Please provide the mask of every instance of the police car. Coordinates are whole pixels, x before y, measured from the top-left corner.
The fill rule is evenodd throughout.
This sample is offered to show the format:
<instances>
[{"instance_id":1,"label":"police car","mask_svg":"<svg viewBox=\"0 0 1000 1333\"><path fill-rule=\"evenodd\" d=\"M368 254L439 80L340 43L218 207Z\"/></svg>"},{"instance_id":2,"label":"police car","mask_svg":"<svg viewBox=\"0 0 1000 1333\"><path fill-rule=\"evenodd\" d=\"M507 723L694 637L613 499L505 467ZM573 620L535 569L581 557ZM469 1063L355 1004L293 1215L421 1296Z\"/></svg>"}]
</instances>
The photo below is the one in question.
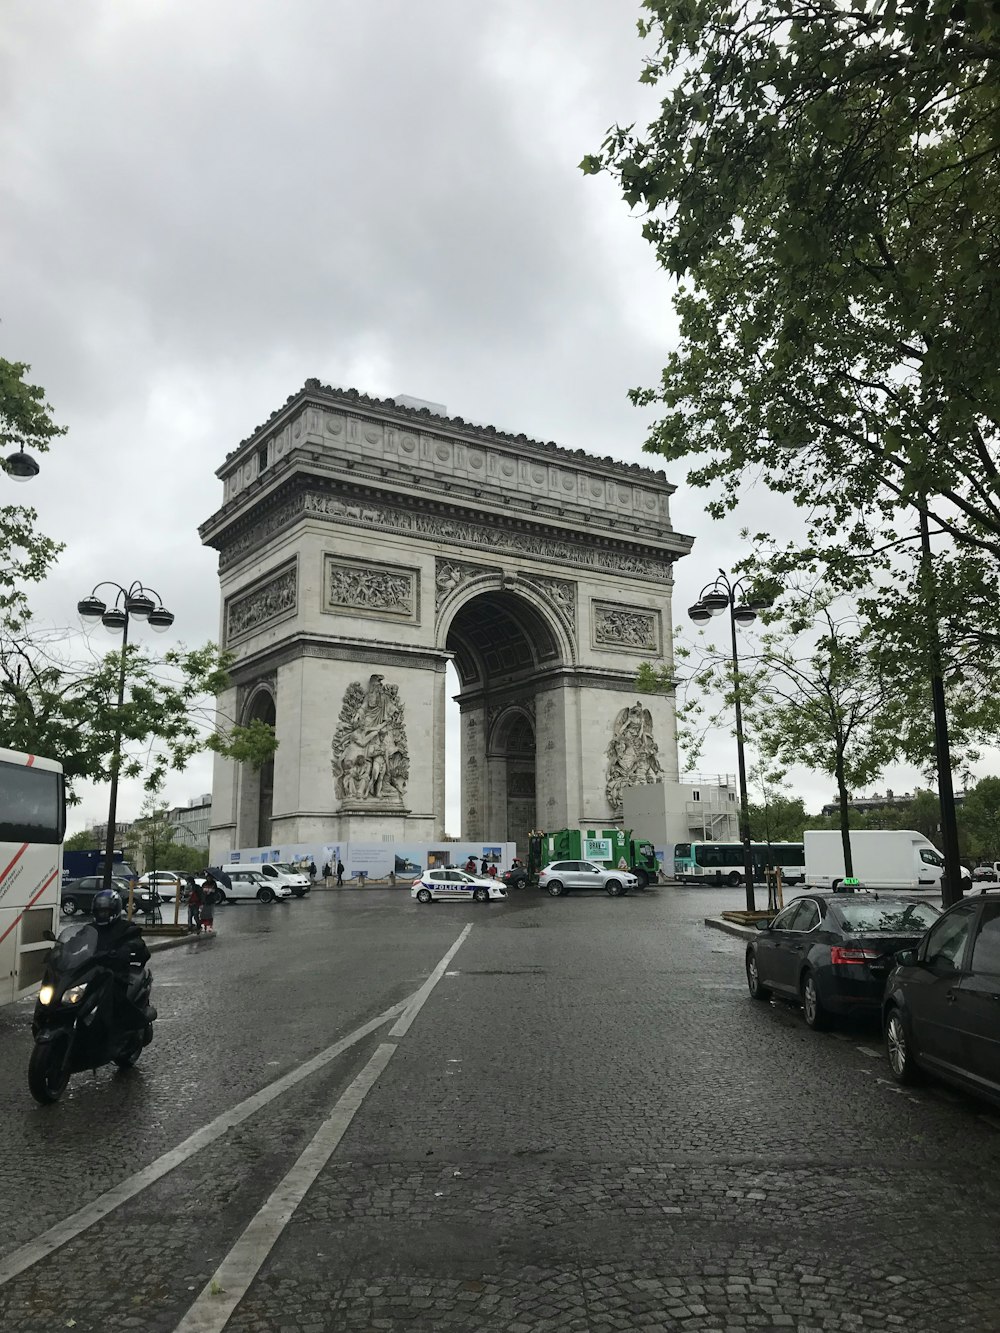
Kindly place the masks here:
<instances>
[{"instance_id":1,"label":"police car","mask_svg":"<svg viewBox=\"0 0 1000 1333\"><path fill-rule=\"evenodd\" d=\"M489 878L483 878L455 868L441 868L428 871L412 882L411 897L424 904L434 901L467 901L486 902L498 899L505 899L507 895L502 883Z\"/></svg>"}]
</instances>

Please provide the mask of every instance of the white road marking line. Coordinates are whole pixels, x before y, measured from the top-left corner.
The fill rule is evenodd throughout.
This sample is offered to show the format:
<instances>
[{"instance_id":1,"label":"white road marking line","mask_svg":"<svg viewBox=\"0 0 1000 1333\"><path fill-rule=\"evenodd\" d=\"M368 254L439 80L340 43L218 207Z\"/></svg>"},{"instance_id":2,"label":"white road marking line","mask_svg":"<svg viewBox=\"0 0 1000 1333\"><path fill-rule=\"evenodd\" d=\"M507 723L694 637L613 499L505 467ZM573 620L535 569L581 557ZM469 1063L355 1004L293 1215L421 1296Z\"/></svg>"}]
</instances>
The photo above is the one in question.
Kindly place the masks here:
<instances>
[{"instance_id":1,"label":"white road marking line","mask_svg":"<svg viewBox=\"0 0 1000 1333\"><path fill-rule=\"evenodd\" d=\"M385 1011L336 1043L219 1116L143 1169L122 1181L81 1209L60 1221L36 1238L0 1261L0 1287L39 1262L95 1224L111 1212L267 1105L287 1090L323 1067L406 1009L413 996Z\"/></svg>"},{"instance_id":2,"label":"white road marking line","mask_svg":"<svg viewBox=\"0 0 1000 1333\"><path fill-rule=\"evenodd\" d=\"M404 1036L433 989L444 974L449 963L471 931L473 923L468 923L457 939L424 983L410 1000L404 1012L387 1034L391 1039Z\"/></svg>"},{"instance_id":3,"label":"white road marking line","mask_svg":"<svg viewBox=\"0 0 1000 1333\"><path fill-rule=\"evenodd\" d=\"M860 1052L872 1058L879 1059L883 1059L883 1052L879 1049L863 1045L857 1045L856 1049Z\"/></svg>"},{"instance_id":4,"label":"white road marking line","mask_svg":"<svg viewBox=\"0 0 1000 1333\"><path fill-rule=\"evenodd\" d=\"M243 1298L296 1209L341 1141L357 1111L396 1050L396 1044L382 1043L364 1068L337 1102L332 1112L296 1162L257 1213L176 1328L175 1333L220 1333Z\"/></svg>"},{"instance_id":5,"label":"white road marking line","mask_svg":"<svg viewBox=\"0 0 1000 1333\"><path fill-rule=\"evenodd\" d=\"M221 1333L257 1275L288 1222L335 1151L364 1100L399 1046L385 1041L379 1045L369 1062L338 1100L330 1114L302 1154L257 1213L176 1328L174 1333ZM409 1001L389 1036L406 1033L443 974L448 964L473 928L469 923L422 986Z\"/></svg>"}]
</instances>

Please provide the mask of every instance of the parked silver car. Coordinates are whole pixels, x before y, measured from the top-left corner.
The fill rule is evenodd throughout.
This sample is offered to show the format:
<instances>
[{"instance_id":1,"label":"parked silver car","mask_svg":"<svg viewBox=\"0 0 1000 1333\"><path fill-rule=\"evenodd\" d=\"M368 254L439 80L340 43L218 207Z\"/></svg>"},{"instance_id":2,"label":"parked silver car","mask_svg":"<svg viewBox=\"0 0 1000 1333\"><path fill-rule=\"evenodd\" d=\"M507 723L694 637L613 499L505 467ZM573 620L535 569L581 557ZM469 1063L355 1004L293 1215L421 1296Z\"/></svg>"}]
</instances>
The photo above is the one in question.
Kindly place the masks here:
<instances>
[{"instance_id":1,"label":"parked silver car","mask_svg":"<svg viewBox=\"0 0 1000 1333\"><path fill-rule=\"evenodd\" d=\"M566 890L603 888L610 896L620 896L638 887L638 879L632 872L605 868L595 862L563 860L550 863L539 872L539 887L545 889L552 896L561 896Z\"/></svg>"}]
</instances>

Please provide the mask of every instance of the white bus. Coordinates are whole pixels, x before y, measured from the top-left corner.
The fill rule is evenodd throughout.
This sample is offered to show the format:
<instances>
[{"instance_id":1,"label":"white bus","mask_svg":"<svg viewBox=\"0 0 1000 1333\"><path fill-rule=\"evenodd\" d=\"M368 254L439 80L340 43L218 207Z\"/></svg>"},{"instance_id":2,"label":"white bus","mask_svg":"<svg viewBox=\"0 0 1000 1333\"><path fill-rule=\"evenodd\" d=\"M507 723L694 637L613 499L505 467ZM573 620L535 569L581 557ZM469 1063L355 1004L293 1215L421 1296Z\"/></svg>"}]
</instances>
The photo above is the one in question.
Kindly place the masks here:
<instances>
[{"instance_id":1,"label":"white bus","mask_svg":"<svg viewBox=\"0 0 1000 1333\"><path fill-rule=\"evenodd\" d=\"M50 942L44 933L56 931L60 909L61 883L61 852L65 829L65 798L62 765L56 761L0 748L0 1004L7 1004L30 993L40 983Z\"/></svg>"}]
</instances>

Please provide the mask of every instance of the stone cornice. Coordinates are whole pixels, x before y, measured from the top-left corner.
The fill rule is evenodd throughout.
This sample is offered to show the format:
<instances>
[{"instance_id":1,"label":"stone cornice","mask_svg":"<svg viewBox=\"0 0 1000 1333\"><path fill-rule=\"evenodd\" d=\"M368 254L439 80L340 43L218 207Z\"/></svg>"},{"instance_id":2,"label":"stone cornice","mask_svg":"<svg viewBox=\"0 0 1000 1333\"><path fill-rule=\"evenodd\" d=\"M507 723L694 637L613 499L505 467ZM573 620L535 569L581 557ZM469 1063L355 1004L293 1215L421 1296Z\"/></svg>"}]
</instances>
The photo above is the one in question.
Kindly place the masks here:
<instances>
[{"instance_id":1,"label":"stone cornice","mask_svg":"<svg viewBox=\"0 0 1000 1333\"><path fill-rule=\"evenodd\" d=\"M239 659L231 668L229 674L235 686L254 683L264 674L305 657L390 666L407 666L443 672L452 654L384 642L356 641L338 641L300 635L295 641L280 643Z\"/></svg>"},{"instance_id":2,"label":"stone cornice","mask_svg":"<svg viewBox=\"0 0 1000 1333\"><path fill-rule=\"evenodd\" d=\"M405 427L488 444L509 445L520 451L528 451L542 458L557 458L609 469L619 476L641 477L660 481L671 494L676 488L667 482L664 471L634 463L626 463L608 456L599 458L581 449L573 450L551 441L539 441L522 434L514 435L491 426L467 422L463 418L437 415L428 409L401 406L392 399L379 399L350 388L342 389L322 384L318 378L306 379L303 388L294 393L230 453L216 475L223 478L243 452L252 452L264 438L278 430L306 404L313 403L322 407L335 407L345 413L394 421Z\"/></svg>"},{"instance_id":3,"label":"stone cornice","mask_svg":"<svg viewBox=\"0 0 1000 1333\"><path fill-rule=\"evenodd\" d=\"M594 530L589 523L576 528L551 517L524 517L508 512L482 514L482 507L394 492L355 479L339 480L316 474L313 469L286 466L267 489L257 492L252 503L238 502L220 511L200 528L203 542L220 551L220 570L235 566L303 519L404 536L466 550L531 559L591 571L603 571L669 584L672 562L690 550L691 539L672 532L651 533L645 538Z\"/></svg>"}]
</instances>

